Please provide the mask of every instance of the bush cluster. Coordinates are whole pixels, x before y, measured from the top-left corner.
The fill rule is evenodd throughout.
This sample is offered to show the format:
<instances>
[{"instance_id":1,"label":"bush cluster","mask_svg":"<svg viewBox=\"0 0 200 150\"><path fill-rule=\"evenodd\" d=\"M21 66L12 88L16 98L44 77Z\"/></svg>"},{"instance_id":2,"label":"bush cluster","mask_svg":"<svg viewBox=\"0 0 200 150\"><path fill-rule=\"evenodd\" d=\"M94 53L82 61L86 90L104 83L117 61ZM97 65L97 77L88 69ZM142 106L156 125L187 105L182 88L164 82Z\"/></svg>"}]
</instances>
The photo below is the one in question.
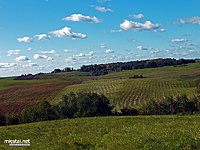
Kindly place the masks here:
<instances>
[{"instance_id":1,"label":"bush cluster","mask_svg":"<svg viewBox=\"0 0 200 150\"><path fill-rule=\"evenodd\" d=\"M197 113L199 110L198 105L198 101L196 97L191 98L193 99L188 99L187 95L185 94L183 94L179 96L178 95L175 99L171 96L172 97L168 97L164 100L160 102L156 102L156 101L152 99L150 100L144 105L143 106L142 110L143 110L145 115L163 115L180 114L191 114L195 112Z\"/></svg>"},{"instance_id":2,"label":"bush cluster","mask_svg":"<svg viewBox=\"0 0 200 150\"><path fill-rule=\"evenodd\" d=\"M113 106L110 105L109 101L103 94L99 95L95 93L79 93L77 94L71 93L68 95L63 95L62 101L57 105L52 105L48 102L47 101L43 101L37 106L30 106L30 107L23 110L20 115L16 114L9 114L5 115L2 113L0 113L0 125L10 125L27 123L43 121L60 119L71 118L89 117L100 116L108 116L112 115L112 112Z\"/></svg>"},{"instance_id":3,"label":"bush cluster","mask_svg":"<svg viewBox=\"0 0 200 150\"><path fill-rule=\"evenodd\" d=\"M16 114L10 114L4 115L0 109L0 125L11 125L27 123L43 121L52 120L71 118L89 117L102 116L125 116L132 115L130 116L145 115L161 115L182 114L189 114L198 113L200 110L200 104L197 98L188 99L187 95L183 94L175 98L171 97L167 97L165 100L158 102L152 99L150 100L144 105L140 108L137 109L133 108L121 108L121 112L113 111L112 112L113 106L110 105L109 101L103 94L99 95L95 93L79 93L77 94L71 93L68 95L63 95L62 100L59 104L55 105L51 105L48 101L43 101L37 106L31 106L23 110L20 115Z\"/></svg>"}]
</instances>

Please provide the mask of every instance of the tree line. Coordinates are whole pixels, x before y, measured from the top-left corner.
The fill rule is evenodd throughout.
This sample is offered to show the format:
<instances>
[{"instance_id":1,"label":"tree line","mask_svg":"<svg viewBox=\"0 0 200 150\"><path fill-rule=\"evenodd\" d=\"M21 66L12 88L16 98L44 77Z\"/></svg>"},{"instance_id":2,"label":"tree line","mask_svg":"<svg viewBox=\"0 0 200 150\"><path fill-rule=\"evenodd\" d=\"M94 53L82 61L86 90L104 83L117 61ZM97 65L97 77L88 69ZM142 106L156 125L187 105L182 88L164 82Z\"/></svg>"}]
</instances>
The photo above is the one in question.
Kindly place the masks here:
<instances>
[{"instance_id":1,"label":"tree line","mask_svg":"<svg viewBox=\"0 0 200 150\"><path fill-rule=\"evenodd\" d=\"M31 106L23 110L20 115L14 114L3 115L0 110L0 125L12 125L28 123L35 122L51 120L65 119L70 118L92 117L103 116L125 116L129 115L133 116L142 115L162 115L183 114L191 114L200 112L200 102L197 97L192 97L194 98L189 99L186 94L179 95L175 98L171 97L167 97L165 100L158 102L151 98L146 104L139 108L122 108L120 112L112 109L115 108L111 105L109 101L103 94L99 95L95 93L77 93L79 94L70 93L70 95L64 95L61 102L56 105L51 105L48 101L43 101L37 106Z\"/></svg>"},{"instance_id":2,"label":"tree line","mask_svg":"<svg viewBox=\"0 0 200 150\"><path fill-rule=\"evenodd\" d=\"M110 72L118 72L124 70L142 69L147 68L154 68L168 66L173 66L175 67L179 65L182 65L190 63L195 63L197 62L193 59L177 59L179 60L168 58L164 59L162 58L158 58L160 59L144 60L139 61L121 62L105 64L84 65L81 67L79 71L86 72L93 72L93 75L102 75L107 74Z\"/></svg>"}]
</instances>

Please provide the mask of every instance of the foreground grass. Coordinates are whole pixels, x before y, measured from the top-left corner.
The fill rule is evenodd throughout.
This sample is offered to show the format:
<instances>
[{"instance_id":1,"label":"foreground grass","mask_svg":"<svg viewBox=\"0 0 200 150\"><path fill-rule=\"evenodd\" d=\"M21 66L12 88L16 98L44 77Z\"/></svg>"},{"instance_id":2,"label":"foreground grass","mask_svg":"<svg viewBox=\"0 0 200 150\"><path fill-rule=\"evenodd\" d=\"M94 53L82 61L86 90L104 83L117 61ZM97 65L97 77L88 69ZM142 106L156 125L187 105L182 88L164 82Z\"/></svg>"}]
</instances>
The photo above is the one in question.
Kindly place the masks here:
<instances>
[{"instance_id":1,"label":"foreground grass","mask_svg":"<svg viewBox=\"0 0 200 150\"><path fill-rule=\"evenodd\" d=\"M28 148L35 149L200 149L200 116L177 116L141 116L119 117L108 117L86 118L68 119L64 120L50 121L26 124L0 127L0 149L14 149L12 148L20 149L24 149ZM10 147L2 142L7 139L30 139L31 143L31 147Z\"/></svg>"}]
</instances>

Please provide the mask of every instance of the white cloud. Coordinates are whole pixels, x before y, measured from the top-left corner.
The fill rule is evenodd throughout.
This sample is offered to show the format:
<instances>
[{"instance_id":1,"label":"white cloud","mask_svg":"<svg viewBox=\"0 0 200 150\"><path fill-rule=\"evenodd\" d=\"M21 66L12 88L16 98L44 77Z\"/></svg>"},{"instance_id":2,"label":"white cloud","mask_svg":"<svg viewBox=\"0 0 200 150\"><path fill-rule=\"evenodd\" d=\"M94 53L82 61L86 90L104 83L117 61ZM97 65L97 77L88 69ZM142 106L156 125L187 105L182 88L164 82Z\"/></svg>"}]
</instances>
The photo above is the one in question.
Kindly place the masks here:
<instances>
[{"instance_id":1,"label":"white cloud","mask_svg":"<svg viewBox=\"0 0 200 150\"><path fill-rule=\"evenodd\" d=\"M84 38L82 39L87 38L87 35L80 33L75 33L71 31L71 28L65 27L64 28L59 30L48 32L50 33L57 37L67 37L73 39L80 38Z\"/></svg>"},{"instance_id":2,"label":"white cloud","mask_svg":"<svg viewBox=\"0 0 200 150\"><path fill-rule=\"evenodd\" d=\"M164 32L168 30L168 29L161 28L160 30L153 30L155 33L160 32Z\"/></svg>"},{"instance_id":3,"label":"white cloud","mask_svg":"<svg viewBox=\"0 0 200 150\"><path fill-rule=\"evenodd\" d=\"M33 36L39 39L37 40L45 39L50 40L51 38L51 36L44 34L41 34Z\"/></svg>"},{"instance_id":4,"label":"white cloud","mask_svg":"<svg viewBox=\"0 0 200 150\"><path fill-rule=\"evenodd\" d=\"M52 51L39 51L40 53L45 54L52 54L57 52L54 50L50 50Z\"/></svg>"},{"instance_id":5,"label":"white cloud","mask_svg":"<svg viewBox=\"0 0 200 150\"><path fill-rule=\"evenodd\" d=\"M186 39L172 39L171 42L177 43L181 42L185 42L189 40Z\"/></svg>"},{"instance_id":6,"label":"white cloud","mask_svg":"<svg viewBox=\"0 0 200 150\"><path fill-rule=\"evenodd\" d=\"M33 50L30 46L27 50Z\"/></svg>"},{"instance_id":7,"label":"white cloud","mask_svg":"<svg viewBox=\"0 0 200 150\"><path fill-rule=\"evenodd\" d=\"M134 42L138 41L135 39L130 39L129 41Z\"/></svg>"},{"instance_id":8,"label":"white cloud","mask_svg":"<svg viewBox=\"0 0 200 150\"><path fill-rule=\"evenodd\" d=\"M93 17L87 16L85 16L81 14L71 14L73 15L64 18L61 20L70 21L74 21L78 22L76 21L81 22L79 21L83 22L96 23L98 23L102 21L100 20L94 16Z\"/></svg>"},{"instance_id":9,"label":"white cloud","mask_svg":"<svg viewBox=\"0 0 200 150\"><path fill-rule=\"evenodd\" d=\"M30 63L29 62L29 66L39 66L34 62Z\"/></svg>"},{"instance_id":10,"label":"white cloud","mask_svg":"<svg viewBox=\"0 0 200 150\"><path fill-rule=\"evenodd\" d=\"M111 33L120 32L123 30L121 29L117 30L110 30Z\"/></svg>"},{"instance_id":11,"label":"white cloud","mask_svg":"<svg viewBox=\"0 0 200 150\"><path fill-rule=\"evenodd\" d=\"M49 58L45 55L43 55L35 54L33 58L36 59L38 59Z\"/></svg>"},{"instance_id":12,"label":"white cloud","mask_svg":"<svg viewBox=\"0 0 200 150\"><path fill-rule=\"evenodd\" d=\"M189 50L190 53L194 53L198 51L193 50Z\"/></svg>"},{"instance_id":13,"label":"white cloud","mask_svg":"<svg viewBox=\"0 0 200 150\"><path fill-rule=\"evenodd\" d=\"M9 68L17 65L18 64L12 63L0 63L0 68Z\"/></svg>"},{"instance_id":14,"label":"white cloud","mask_svg":"<svg viewBox=\"0 0 200 150\"><path fill-rule=\"evenodd\" d=\"M74 57L82 57L87 56L83 53L78 54L80 55L74 55Z\"/></svg>"},{"instance_id":15,"label":"white cloud","mask_svg":"<svg viewBox=\"0 0 200 150\"><path fill-rule=\"evenodd\" d=\"M60 55L58 54L56 54L53 56L60 57Z\"/></svg>"},{"instance_id":16,"label":"white cloud","mask_svg":"<svg viewBox=\"0 0 200 150\"><path fill-rule=\"evenodd\" d=\"M142 46L138 46L137 49L142 50L148 50L148 48Z\"/></svg>"},{"instance_id":17,"label":"white cloud","mask_svg":"<svg viewBox=\"0 0 200 150\"><path fill-rule=\"evenodd\" d=\"M190 43L187 43L187 46L193 46L195 44Z\"/></svg>"},{"instance_id":18,"label":"white cloud","mask_svg":"<svg viewBox=\"0 0 200 150\"><path fill-rule=\"evenodd\" d=\"M19 54L21 50L8 50L7 53L8 53L7 56L16 55L18 55Z\"/></svg>"},{"instance_id":19,"label":"white cloud","mask_svg":"<svg viewBox=\"0 0 200 150\"><path fill-rule=\"evenodd\" d=\"M91 55L96 54L92 51L88 53Z\"/></svg>"},{"instance_id":20,"label":"white cloud","mask_svg":"<svg viewBox=\"0 0 200 150\"><path fill-rule=\"evenodd\" d=\"M69 50L68 51L67 49L62 51L66 52L77 52L77 50Z\"/></svg>"},{"instance_id":21,"label":"white cloud","mask_svg":"<svg viewBox=\"0 0 200 150\"><path fill-rule=\"evenodd\" d=\"M105 44L101 43L100 42L100 47L103 48L107 48L107 46Z\"/></svg>"},{"instance_id":22,"label":"white cloud","mask_svg":"<svg viewBox=\"0 0 200 150\"><path fill-rule=\"evenodd\" d=\"M108 49L104 52L107 53L114 53L114 51L110 49Z\"/></svg>"},{"instance_id":23,"label":"white cloud","mask_svg":"<svg viewBox=\"0 0 200 150\"><path fill-rule=\"evenodd\" d=\"M65 59L65 62L68 63L76 62L77 61L76 58L71 57L67 57L69 58Z\"/></svg>"},{"instance_id":24,"label":"white cloud","mask_svg":"<svg viewBox=\"0 0 200 150\"><path fill-rule=\"evenodd\" d=\"M33 42L32 38L26 37L22 37L24 38L18 38L16 39L20 42L27 42L25 43L29 42Z\"/></svg>"},{"instance_id":25,"label":"white cloud","mask_svg":"<svg viewBox=\"0 0 200 150\"><path fill-rule=\"evenodd\" d=\"M53 58L52 57L48 57L47 60L48 61L53 61Z\"/></svg>"},{"instance_id":26,"label":"white cloud","mask_svg":"<svg viewBox=\"0 0 200 150\"><path fill-rule=\"evenodd\" d=\"M194 16L190 18L186 18L180 19L182 18L178 19L180 22L180 23L185 24L196 24L200 25L200 17L196 16Z\"/></svg>"},{"instance_id":27,"label":"white cloud","mask_svg":"<svg viewBox=\"0 0 200 150\"><path fill-rule=\"evenodd\" d=\"M144 17L144 15L143 14L133 15L130 14L129 17L132 17L136 19L143 19Z\"/></svg>"},{"instance_id":28,"label":"white cloud","mask_svg":"<svg viewBox=\"0 0 200 150\"><path fill-rule=\"evenodd\" d=\"M91 7L95 7L95 9L102 12L106 12L111 11L109 12L113 12L115 11L109 8L105 9L107 8L103 7L91 5Z\"/></svg>"},{"instance_id":29,"label":"white cloud","mask_svg":"<svg viewBox=\"0 0 200 150\"><path fill-rule=\"evenodd\" d=\"M15 60L15 61L19 62L17 61L25 61L29 60L27 56L18 56L20 57L16 57Z\"/></svg>"},{"instance_id":30,"label":"white cloud","mask_svg":"<svg viewBox=\"0 0 200 150\"><path fill-rule=\"evenodd\" d=\"M138 22L129 21L127 20L123 20L125 21L121 24L120 25L121 28L125 30L141 31L144 30L154 30L162 26L162 24L153 24L149 21L147 21L143 24Z\"/></svg>"}]
</instances>

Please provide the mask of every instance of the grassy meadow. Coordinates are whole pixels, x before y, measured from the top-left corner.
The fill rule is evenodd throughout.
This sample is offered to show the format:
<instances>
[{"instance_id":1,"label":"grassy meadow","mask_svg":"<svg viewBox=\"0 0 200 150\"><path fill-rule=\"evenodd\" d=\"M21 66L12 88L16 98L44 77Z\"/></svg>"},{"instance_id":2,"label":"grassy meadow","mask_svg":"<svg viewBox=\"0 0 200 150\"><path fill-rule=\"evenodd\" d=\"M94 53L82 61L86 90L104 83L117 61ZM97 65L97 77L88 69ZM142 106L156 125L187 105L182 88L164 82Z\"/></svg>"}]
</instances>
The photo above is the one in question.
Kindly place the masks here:
<instances>
[{"instance_id":1,"label":"grassy meadow","mask_svg":"<svg viewBox=\"0 0 200 150\"><path fill-rule=\"evenodd\" d=\"M168 115L158 116L117 116L105 117L79 118L38 122L26 124L3 126L0 127L0 149L77 149L139 149L189 149L200 149L200 115L194 115L186 116ZM196 92L195 81L200 77L200 64L196 63L185 66L154 68L130 70L112 73L102 76L82 76L76 72L74 74L70 73L62 73L45 75L45 77L38 80L13 80L15 77L4 78L0 78L0 108L9 113L14 112L20 113L21 110L31 105L36 105L42 100L46 100L53 104L60 102L63 94L82 92L94 92L99 94L103 93L110 101L113 106L118 110L124 107L133 108L140 107L151 98L160 101L164 99L168 96L175 96L183 93L187 94L190 99ZM4 140L19 139L25 140L30 139L31 143L31 147L12 147L4 144ZM128 78L135 75L142 75L146 78L140 78L130 79Z\"/></svg>"},{"instance_id":2,"label":"grassy meadow","mask_svg":"<svg viewBox=\"0 0 200 150\"><path fill-rule=\"evenodd\" d=\"M29 80L14 80L13 81L14 77L0 78L0 106L4 109L10 108L8 112L12 112L12 107L8 106L15 104L11 102L39 102L42 100L46 100L53 104L55 104L61 101L62 95L67 94L71 92L77 93L78 92L94 92L99 94L103 93L107 97L108 97L111 103L118 111L124 107L133 108L141 107L145 103L151 98L157 100L155 101L160 101L164 99L168 96L174 96L185 93L187 94L190 99L195 93L195 81L199 78L200 72L200 63L192 63L185 66L176 66L178 67L169 66L158 68L137 69L133 70L127 70L120 72L109 73L109 74L102 76L87 76L87 74L75 71L73 72L68 72L52 74L46 74L39 79ZM135 75L143 75L144 78L128 79L130 77ZM20 107L20 105L16 105L16 107ZM21 110L20 108L17 110Z\"/></svg>"},{"instance_id":3,"label":"grassy meadow","mask_svg":"<svg viewBox=\"0 0 200 150\"><path fill-rule=\"evenodd\" d=\"M168 149L172 150L183 149L200 149L200 116L179 116L171 115L169 116L133 116L111 117L104 117L82 118L68 119L62 120L48 121L26 124L6 126L0 127L0 139L1 143L0 145L0 149L4 150L11 149L81 149L128 149ZM30 139L31 143L31 147L10 147L2 142L7 139Z\"/></svg>"}]
</instances>

